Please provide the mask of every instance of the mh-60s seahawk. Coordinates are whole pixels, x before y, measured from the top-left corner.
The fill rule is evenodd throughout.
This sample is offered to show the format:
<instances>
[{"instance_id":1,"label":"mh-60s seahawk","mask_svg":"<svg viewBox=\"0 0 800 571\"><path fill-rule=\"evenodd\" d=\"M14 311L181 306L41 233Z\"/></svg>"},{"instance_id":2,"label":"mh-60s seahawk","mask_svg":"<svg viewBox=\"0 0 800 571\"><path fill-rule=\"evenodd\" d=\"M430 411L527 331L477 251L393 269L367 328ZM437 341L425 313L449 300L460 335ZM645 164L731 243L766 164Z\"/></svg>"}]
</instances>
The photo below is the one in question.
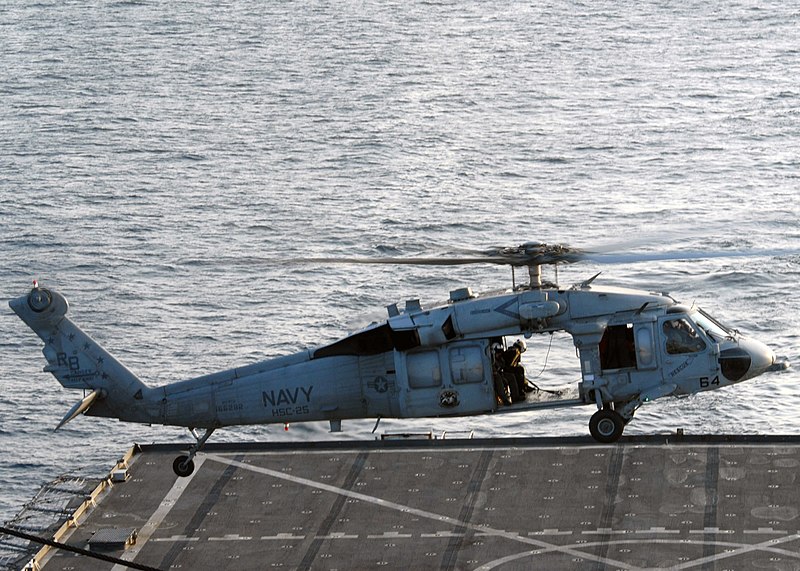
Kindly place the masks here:
<instances>
[{"instance_id":1,"label":"mh-60s seahawk","mask_svg":"<svg viewBox=\"0 0 800 571\"><path fill-rule=\"evenodd\" d=\"M84 398L69 410L57 428L82 413L132 422L189 427L197 443L174 461L173 468L178 476L187 476L194 471L193 458L217 427L328 420L332 431L340 431L343 419L460 416L528 411L544 408L593 405L598 409L589 420L589 431L598 442L615 442L641 404L661 397L686 395L727 386L787 367L767 346L719 323L701 308L683 306L668 295L593 285L594 277L566 289L541 280L541 265L573 262L585 258L585 252L564 246L529 243L513 248L503 248L455 259L423 258L333 260L346 262L435 264L492 263L528 268L531 283L497 293L476 296L469 288L454 290L445 305L424 308L417 300L407 302L403 310L389 305L388 318L328 345L184 381L150 388L66 317L69 303L60 293L35 284L29 294L9 301L9 306L44 342L45 367L65 388L84 390ZM557 332L569 332L579 355L581 377L574 398L528 399L507 405L496 350L506 344L505 338Z\"/></svg>"}]
</instances>

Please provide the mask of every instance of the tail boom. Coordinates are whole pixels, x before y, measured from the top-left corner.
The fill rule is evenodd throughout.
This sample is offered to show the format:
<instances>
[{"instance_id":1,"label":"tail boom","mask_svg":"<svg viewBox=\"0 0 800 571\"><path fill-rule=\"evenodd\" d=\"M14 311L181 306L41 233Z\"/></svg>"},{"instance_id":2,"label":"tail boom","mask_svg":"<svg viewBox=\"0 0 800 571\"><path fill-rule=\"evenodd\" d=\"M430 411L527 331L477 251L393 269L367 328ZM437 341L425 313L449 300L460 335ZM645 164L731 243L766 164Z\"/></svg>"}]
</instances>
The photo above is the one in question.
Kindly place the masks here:
<instances>
[{"instance_id":1,"label":"tail boom","mask_svg":"<svg viewBox=\"0 0 800 571\"><path fill-rule=\"evenodd\" d=\"M95 415L110 416L126 420L141 422L150 422L154 420L144 406L151 390L142 381L67 317L69 305L65 297L59 293L34 284L34 288L26 295L9 301L9 307L45 342L42 351L47 361L44 371L52 374L64 388L96 392L98 396L83 411Z\"/></svg>"}]
</instances>

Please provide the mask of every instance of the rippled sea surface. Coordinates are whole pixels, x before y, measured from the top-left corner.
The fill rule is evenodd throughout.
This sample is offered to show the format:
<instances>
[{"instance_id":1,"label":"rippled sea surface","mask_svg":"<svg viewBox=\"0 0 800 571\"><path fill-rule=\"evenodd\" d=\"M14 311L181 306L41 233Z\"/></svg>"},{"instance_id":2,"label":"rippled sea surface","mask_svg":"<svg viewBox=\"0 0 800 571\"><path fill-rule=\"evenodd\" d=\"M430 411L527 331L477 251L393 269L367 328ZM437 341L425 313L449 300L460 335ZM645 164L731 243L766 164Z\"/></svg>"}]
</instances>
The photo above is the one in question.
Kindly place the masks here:
<instances>
[{"instance_id":1,"label":"rippled sea surface","mask_svg":"<svg viewBox=\"0 0 800 571\"><path fill-rule=\"evenodd\" d=\"M566 286L603 271L597 282L660 291L703 308L800 365L800 154L800 16L790 2L748 2L320 2L9 2L0 5L0 463L0 521L10 518L42 483L66 471L102 474L134 442L190 441L187 431L80 417L55 434L52 429L77 398L42 370L41 342L9 310L4 300L24 294L34 277L69 297L73 319L150 385L170 382L319 345L385 315L384 305L410 298L435 303L459 286L484 291L509 286L508 268L476 266L451 268L282 264L283 260L312 256L432 255L463 247L481 248L535 240L587 247L611 243L636 251L751 251L755 255L598 266L588 263L559 268L558 281ZM630 434L670 432L796 434L800 373L794 368L729 389L645 405L626 430ZM474 430L477 436L586 434L591 408L453 420L383 421L381 430ZM576 383L580 372L569 338L533 338L524 363L542 387ZM330 436L327 424L240 428L217 432L215 440L274 441L338 438L372 439L373 420L344 422L344 434Z\"/></svg>"}]
</instances>

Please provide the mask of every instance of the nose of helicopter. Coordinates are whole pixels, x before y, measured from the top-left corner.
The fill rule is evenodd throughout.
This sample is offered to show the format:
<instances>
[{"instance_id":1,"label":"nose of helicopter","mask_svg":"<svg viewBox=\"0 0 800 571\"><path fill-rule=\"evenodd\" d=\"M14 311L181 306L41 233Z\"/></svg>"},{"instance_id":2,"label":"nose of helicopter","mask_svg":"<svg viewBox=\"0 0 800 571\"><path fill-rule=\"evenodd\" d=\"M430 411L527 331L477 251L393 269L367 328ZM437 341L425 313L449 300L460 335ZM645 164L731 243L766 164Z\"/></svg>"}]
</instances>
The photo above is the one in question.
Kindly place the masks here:
<instances>
[{"instance_id":1,"label":"nose of helicopter","mask_svg":"<svg viewBox=\"0 0 800 571\"><path fill-rule=\"evenodd\" d=\"M750 358L750 365L744 379L751 379L773 369L776 362L776 355L768 346L761 342L753 339L739 339L739 346L746 351Z\"/></svg>"},{"instance_id":2,"label":"nose of helicopter","mask_svg":"<svg viewBox=\"0 0 800 571\"><path fill-rule=\"evenodd\" d=\"M733 382L739 382L756 377L768 371L786 368L786 362L778 362L774 353L769 347L762 343L753 339L739 338L735 345L722 350L719 356L719 360L723 376Z\"/></svg>"}]
</instances>

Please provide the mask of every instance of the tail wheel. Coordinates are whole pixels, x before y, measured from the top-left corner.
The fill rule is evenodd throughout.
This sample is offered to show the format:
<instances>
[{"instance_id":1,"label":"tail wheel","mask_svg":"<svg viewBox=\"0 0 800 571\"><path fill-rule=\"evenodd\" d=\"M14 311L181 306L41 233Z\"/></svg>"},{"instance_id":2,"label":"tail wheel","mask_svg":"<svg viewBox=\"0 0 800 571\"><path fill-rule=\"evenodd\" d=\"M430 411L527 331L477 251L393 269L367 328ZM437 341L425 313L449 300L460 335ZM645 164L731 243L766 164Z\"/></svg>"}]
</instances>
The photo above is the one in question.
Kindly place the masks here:
<instances>
[{"instance_id":1,"label":"tail wheel","mask_svg":"<svg viewBox=\"0 0 800 571\"><path fill-rule=\"evenodd\" d=\"M173 463L173 469L176 475L180 477L187 477L193 473L195 467L193 460L189 456L185 455L180 456L176 457Z\"/></svg>"},{"instance_id":2,"label":"tail wheel","mask_svg":"<svg viewBox=\"0 0 800 571\"><path fill-rule=\"evenodd\" d=\"M589 430L594 439L602 443L612 443L618 440L621 436L624 430L625 422L622 416L614 410L608 409L602 409L594 413L589 422Z\"/></svg>"}]
</instances>

